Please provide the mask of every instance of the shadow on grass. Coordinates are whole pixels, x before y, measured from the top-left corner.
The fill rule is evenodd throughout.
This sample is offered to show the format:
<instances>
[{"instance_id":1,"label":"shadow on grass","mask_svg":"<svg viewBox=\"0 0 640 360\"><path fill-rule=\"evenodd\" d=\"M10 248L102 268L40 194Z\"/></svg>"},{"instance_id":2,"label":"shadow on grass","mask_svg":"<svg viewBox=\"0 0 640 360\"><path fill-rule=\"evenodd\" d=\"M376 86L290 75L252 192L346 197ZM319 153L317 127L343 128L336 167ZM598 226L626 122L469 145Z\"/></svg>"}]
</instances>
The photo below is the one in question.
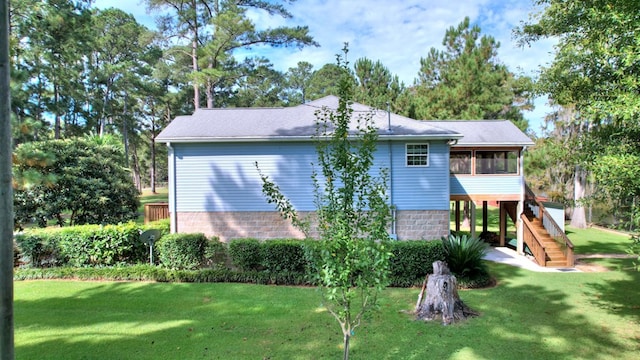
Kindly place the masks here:
<instances>
[{"instance_id":1,"label":"shadow on grass","mask_svg":"<svg viewBox=\"0 0 640 360\"><path fill-rule=\"evenodd\" d=\"M224 284L183 284L79 283L76 290L66 294L36 295L31 299L19 299L15 300L16 318L16 357L22 359L193 359L197 358L220 359L306 358L303 354L309 353L333 359L340 351L336 346L342 342L337 328L326 313L311 311L318 302L313 289Z\"/></svg>"},{"instance_id":2,"label":"shadow on grass","mask_svg":"<svg viewBox=\"0 0 640 360\"><path fill-rule=\"evenodd\" d=\"M495 288L460 292L461 299L474 310L481 312L481 316L453 326L443 326L439 323L408 322L401 332L385 331L383 327L378 328L370 327L365 343L374 348L377 359L568 359L573 358L592 359L603 358L631 359L636 357L635 348L628 340L621 340L616 331L603 331L603 325L598 318L591 317L588 309L574 302L575 297L568 295L565 290L534 283L511 281L517 277L528 278L532 275L525 270L501 265L493 266L491 271L499 273L499 284ZM352 354L358 358L366 358L372 354L359 348ZM611 287L607 295L615 297L606 301L618 301L614 293L620 289ZM553 274L562 277L569 282L574 281L566 274ZM394 345L389 348L382 347L390 343ZM408 314L404 320L411 319Z\"/></svg>"},{"instance_id":3,"label":"shadow on grass","mask_svg":"<svg viewBox=\"0 0 640 360\"><path fill-rule=\"evenodd\" d=\"M16 318L16 354L19 359L45 358L50 359L197 359L334 359L341 355L342 334L333 318L320 308L320 299L316 289L234 284L85 283L87 282L43 282L17 283L15 308ZM576 273L537 273L501 264L489 264L490 270L499 280L495 288L460 292L461 299L482 316L451 326L415 321L403 311L412 310L420 289L387 289L381 298L381 311L369 318L352 339L352 359L636 359L638 350L640 291L640 274L616 272L598 274Z\"/></svg>"},{"instance_id":4,"label":"shadow on grass","mask_svg":"<svg viewBox=\"0 0 640 360\"><path fill-rule=\"evenodd\" d=\"M585 292L589 294L592 304L608 312L622 317L634 321L636 327L640 322L640 272L633 269L630 269L619 272L622 275L620 279L611 280L607 282L587 283Z\"/></svg>"}]
</instances>

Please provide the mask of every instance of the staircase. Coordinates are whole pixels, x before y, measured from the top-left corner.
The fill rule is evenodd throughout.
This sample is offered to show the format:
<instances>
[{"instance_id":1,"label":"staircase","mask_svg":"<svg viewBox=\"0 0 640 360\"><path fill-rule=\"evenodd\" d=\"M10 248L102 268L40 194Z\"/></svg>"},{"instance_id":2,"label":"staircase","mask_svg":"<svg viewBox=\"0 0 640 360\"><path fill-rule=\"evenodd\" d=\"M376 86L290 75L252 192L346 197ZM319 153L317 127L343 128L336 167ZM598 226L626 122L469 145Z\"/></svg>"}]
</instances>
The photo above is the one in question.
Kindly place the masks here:
<instances>
[{"instance_id":1,"label":"staircase","mask_svg":"<svg viewBox=\"0 0 640 360\"><path fill-rule=\"evenodd\" d=\"M524 213L520 216L524 224L524 241L530 249L539 265L547 267L574 267L573 245L566 235L560 228L549 214L541 203L537 201L535 195L527 185L526 190Z\"/></svg>"}]
</instances>

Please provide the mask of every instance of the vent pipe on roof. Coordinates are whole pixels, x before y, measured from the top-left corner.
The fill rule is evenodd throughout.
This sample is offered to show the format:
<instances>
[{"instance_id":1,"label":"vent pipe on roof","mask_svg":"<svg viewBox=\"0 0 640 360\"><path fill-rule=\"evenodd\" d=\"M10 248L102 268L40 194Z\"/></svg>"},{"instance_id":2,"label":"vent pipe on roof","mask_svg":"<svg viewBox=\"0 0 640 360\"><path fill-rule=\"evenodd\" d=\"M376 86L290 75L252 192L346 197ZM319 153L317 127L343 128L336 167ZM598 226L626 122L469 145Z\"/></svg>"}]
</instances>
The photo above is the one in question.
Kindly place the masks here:
<instances>
[{"instance_id":1,"label":"vent pipe on roof","mask_svg":"<svg viewBox=\"0 0 640 360\"><path fill-rule=\"evenodd\" d=\"M387 104L388 122L388 126L387 131L389 134L393 133L393 132L391 128L391 119L390 106L390 102L385 103Z\"/></svg>"}]
</instances>

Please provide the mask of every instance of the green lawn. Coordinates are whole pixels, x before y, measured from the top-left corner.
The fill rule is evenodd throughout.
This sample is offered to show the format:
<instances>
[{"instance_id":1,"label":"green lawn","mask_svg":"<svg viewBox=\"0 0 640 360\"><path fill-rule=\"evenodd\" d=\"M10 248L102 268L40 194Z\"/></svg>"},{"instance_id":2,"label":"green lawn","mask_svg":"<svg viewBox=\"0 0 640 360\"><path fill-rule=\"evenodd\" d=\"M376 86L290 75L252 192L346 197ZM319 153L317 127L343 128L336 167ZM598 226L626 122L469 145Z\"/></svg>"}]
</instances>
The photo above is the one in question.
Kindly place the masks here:
<instances>
[{"instance_id":1,"label":"green lawn","mask_svg":"<svg viewBox=\"0 0 640 360\"><path fill-rule=\"evenodd\" d=\"M15 335L17 359L335 359L341 356L341 333L333 318L321 309L319 294L315 289L237 284L198 284L44 281L26 281L15 283ZM460 292L462 300L483 315L461 324L445 327L437 323L416 322L403 312L413 308L419 289L387 289L383 295L381 310L357 331L352 341L352 359L636 359L640 350L640 273L632 271L617 271L597 273L536 273L504 265L490 263L490 269L500 282L496 288Z\"/></svg>"},{"instance_id":2,"label":"green lawn","mask_svg":"<svg viewBox=\"0 0 640 360\"><path fill-rule=\"evenodd\" d=\"M625 234L611 231L601 230L596 228L578 229L570 227L566 227L565 231L575 247L574 249L576 254L612 254L616 253L621 254L625 253L626 249L631 245L630 236Z\"/></svg>"}]
</instances>

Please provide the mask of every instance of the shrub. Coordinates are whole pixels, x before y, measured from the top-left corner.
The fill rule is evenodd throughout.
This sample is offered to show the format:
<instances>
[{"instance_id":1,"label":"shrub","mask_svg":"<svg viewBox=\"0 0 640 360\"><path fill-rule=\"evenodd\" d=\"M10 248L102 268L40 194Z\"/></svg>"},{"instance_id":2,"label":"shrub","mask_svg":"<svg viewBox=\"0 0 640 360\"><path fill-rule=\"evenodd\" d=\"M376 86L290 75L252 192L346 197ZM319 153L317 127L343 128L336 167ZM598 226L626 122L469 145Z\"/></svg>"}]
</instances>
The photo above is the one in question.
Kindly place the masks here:
<instances>
[{"instance_id":1,"label":"shrub","mask_svg":"<svg viewBox=\"0 0 640 360\"><path fill-rule=\"evenodd\" d=\"M74 266L91 266L113 265L123 263L132 264L142 262L146 259L147 253L145 244L139 240L141 227L133 222L123 224L113 225L86 225L63 228L49 234L55 237L61 252L69 265Z\"/></svg>"},{"instance_id":2,"label":"shrub","mask_svg":"<svg viewBox=\"0 0 640 360\"><path fill-rule=\"evenodd\" d=\"M60 250L57 240L58 238L47 231L41 230L33 230L15 236L15 242L18 252L19 259L17 263L27 267L51 267L61 265L66 262Z\"/></svg>"},{"instance_id":3,"label":"shrub","mask_svg":"<svg viewBox=\"0 0 640 360\"><path fill-rule=\"evenodd\" d=\"M260 270L261 266L261 249L260 242L256 239L246 238L248 239L237 239L233 240L229 243L228 250L230 259L233 265L240 269L245 271Z\"/></svg>"},{"instance_id":4,"label":"shrub","mask_svg":"<svg viewBox=\"0 0 640 360\"><path fill-rule=\"evenodd\" d=\"M452 273L458 276L462 276L467 278L472 279L478 276L486 274L486 269L483 260L482 260L488 249L488 245L478 238L473 238L466 235L450 235L447 237L443 237L442 242L446 256L446 261Z\"/></svg>"},{"instance_id":5,"label":"shrub","mask_svg":"<svg viewBox=\"0 0 640 360\"><path fill-rule=\"evenodd\" d=\"M205 261L205 252L208 242L208 240L204 234L199 233L193 234L178 233L164 236L158 241L156 247L160 261L164 265L173 269L196 269L203 265Z\"/></svg>"},{"instance_id":6,"label":"shrub","mask_svg":"<svg viewBox=\"0 0 640 360\"><path fill-rule=\"evenodd\" d=\"M303 240L297 240L291 239L289 240L270 240L266 241L261 244L262 250L262 259L261 263L267 271L274 272L281 272L304 273L306 264L303 244Z\"/></svg>"},{"instance_id":7,"label":"shrub","mask_svg":"<svg viewBox=\"0 0 640 360\"><path fill-rule=\"evenodd\" d=\"M156 229L160 231L161 232L161 236L170 234L170 219L166 218L168 219L162 219L151 222L147 223L149 224L144 225L143 230Z\"/></svg>"},{"instance_id":8,"label":"shrub","mask_svg":"<svg viewBox=\"0 0 640 360\"><path fill-rule=\"evenodd\" d=\"M392 286L403 287L408 287L421 284L425 276L433 271L432 266L433 262L445 259L445 254L442 242L438 241L433 241L417 240L415 241L406 241L392 242L391 249L393 255L390 260L390 274Z\"/></svg>"},{"instance_id":9,"label":"shrub","mask_svg":"<svg viewBox=\"0 0 640 360\"><path fill-rule=\"evenodd\" d=\"M220 241L218 237L214 237L210 240L209 240L205 249L205 256L206 265L210 267L213 266L222 266L226 265L228 258L228 253L227 244Z\"/></svg>"}]
</instances>

